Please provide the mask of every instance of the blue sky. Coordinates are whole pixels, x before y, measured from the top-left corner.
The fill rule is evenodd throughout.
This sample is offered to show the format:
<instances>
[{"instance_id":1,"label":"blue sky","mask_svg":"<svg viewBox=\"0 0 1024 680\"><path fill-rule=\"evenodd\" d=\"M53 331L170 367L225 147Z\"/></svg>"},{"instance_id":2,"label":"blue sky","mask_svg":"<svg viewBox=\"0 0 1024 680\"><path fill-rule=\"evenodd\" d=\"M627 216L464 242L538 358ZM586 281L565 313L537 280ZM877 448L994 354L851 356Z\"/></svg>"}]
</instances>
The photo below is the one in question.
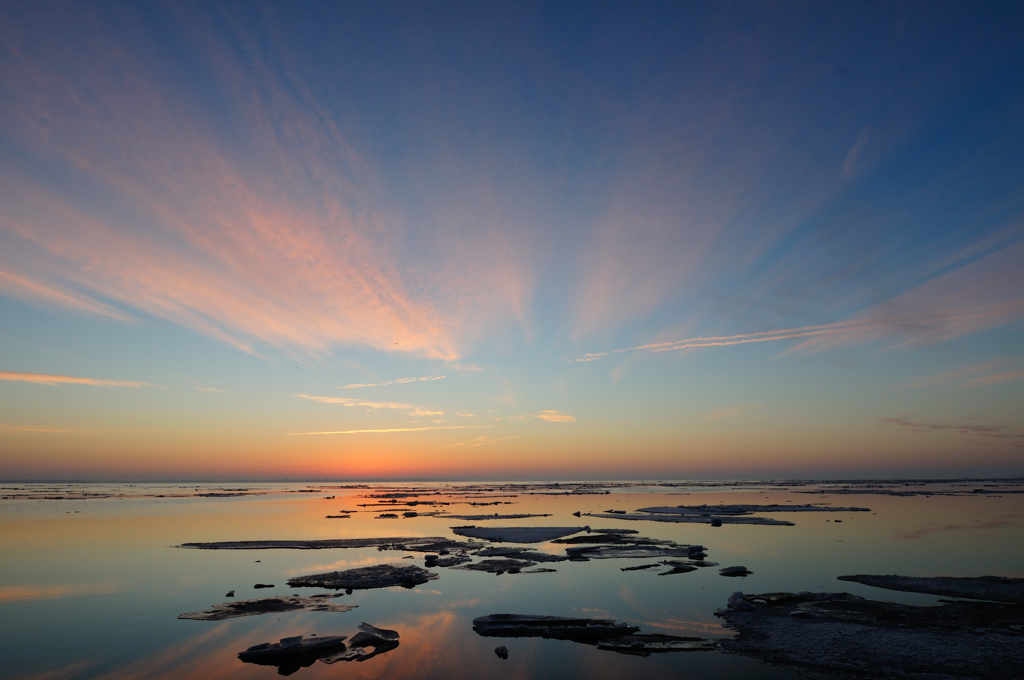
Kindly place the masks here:
<instances>
[{"instance_id":1,"label":"blue sky","mask_svg":"<svg viewBox=\"0 0 1024 680\"><path fill-rule=\"evenodd\" d=\"M245 3L76 3L4 5L0 33L0 477L643 477L1021 474L1024 301L1024 87L1023 10L1016 4L606 3L429 4Z\"/></svg>"}]
</instances>

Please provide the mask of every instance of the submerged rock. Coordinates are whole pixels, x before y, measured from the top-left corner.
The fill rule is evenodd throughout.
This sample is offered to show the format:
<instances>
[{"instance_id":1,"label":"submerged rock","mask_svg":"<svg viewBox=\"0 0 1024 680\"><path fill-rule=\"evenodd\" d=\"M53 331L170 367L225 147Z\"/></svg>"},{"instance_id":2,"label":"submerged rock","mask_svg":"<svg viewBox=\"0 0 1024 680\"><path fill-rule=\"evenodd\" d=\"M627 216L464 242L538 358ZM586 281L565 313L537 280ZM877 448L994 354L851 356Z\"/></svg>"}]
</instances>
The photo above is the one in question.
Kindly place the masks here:
<instances>
[{"instance_id":1,"label":"submerged rock","mask_svg":"<svg viewBox=\"0 0 1024 680\"><path fill-rule=\"evenodd\" d=\"M291 596L234 601L214 605L208 610L181 614L176 618L191 620L216 621L240 617L282 612L301 611L344 612L352 610L358 605L334 604L327 601L340 595L324 594L305 597Z\"/></svg>"},{"instance_id":2,"label":"submerged rock","mask_svg":"<svg viewBox=\"0 0 1024 680\"><path fill-rule=\"evenodd\" d=\"M765 517L748 515L738 516L725 515L669 514L620 514L596 513L588 516L610 519L614 519L638 521L650 521L680 523L703 523L710 524L715 523L784 526L794 526L793 522Z\"/></svg>"},{"instance_id":3,"label":"submerged rock","mask_svg":"<svg viewBox=\"0 0 1024 680\"><path fill-rule=\"evenodd\" d=\"M1020 629L1024 615L1019 605L985 602L957 601L935 606L914 606L870 600L845 593L803 593L735 594L729 598L729 609L716 612L738 636L720 643L723 650L794 669L810 677L843 680L865 680L891 677L906 680L948 680L952 678L1019 678L1024 664L1024 636Z\"/></svg>"},{"instance_id":4,"label":"submerged rock","mask_svg":"<svg viewBox=\"0 0 1024 680\"><path fill-rule=\"evenodd\" d=\"M399 586L410 588L437 578L438 574L426 570L414 565L383 564L346 570L297 577L289 580L288 585L292 587L315 587L358 590Z\"/></svg>"},{"instance_id":5,"label":"submerged rock","mask_svg":"<svg viewBox=\"0 0 1024 680\"><path fill-rule=\"evenodd\" d=\"M570 560L577 561L586 561L592 559L638 559L681 558L706 556L703 546L695 545L679 545L669 542L668 545L626 545L616 544L566 548L566 552Z\"/></svg>"},{"instance_id":6,"label":"submerged rock","mask_svg":"<svg viewBox=\"0 0 1024 680\"><path fill-rule=\"evenodd\" d=\"M446 542L450 540L442 537L389 537L385 538L324 539L316 540L272 540L205 542L184 543L176 547L185 548L219 550L252 550L275 549L299 549L303 550L378 547L388 545L400 545L408 543Z\"/></svg>"},{"instance_id":7,"label":"submerged rock","mask_svg":"<svg viewBox=\"0 0 1024 680\"><path fill-rule=\"evenodd\" d=\"M787 504L753 505L739 504L717 505L681 506L670 507L662 506L637 509L637 512L660 514L694 515L701 516L732 516L749 515L753 513L796 512L869 512L870 508L852 507L840 507L806 504L801 505Z\"/></svg>"},{"instance_id":8,"label":"submerged rock","mask_svg":"<svg viewBox=\"0 0 1024 680\"><path fill-rule=\"evenodd\" d=\"M495 542L526 543L537 543L549 541L583 531L585 527L481 527L470 526L466 527L452 527L453 532L458 535L483 539Z\"/></svg>"},{"instance_id":9,"label":"submerged rock","mask_svg":"<svg viewBox=\"0 0 1024 680\"><path fill-rule=\"evenodd\" d=\"M566 556L540 552L526 548L499 546L493 546L471 553L475 556L486 557L506 557L518 559L529 560L535 562L560 562L568 559Z\"/></svg>"},{"instance_id":10,"label":"submerged rock","mask_svg":"<svg viewBox=\"0 0 1024 680\"><path fill-rule=\"evenodd\" d=\"M638 627L618 623L611 619L593 619L553 616L495 614L474 619L473 628L480 636L499 637L538 637L571 641L595 646L599 649L634 655L647 656L652 653L682 651L701 651L713 649L718 645L715 641L698 638L639 633Z\"/></svg>"},{"instance_id":11,"label":"submerged rock","mask_svg":"<svg viewBox=\"0 0 1024 680\"><path fill-rule=\"evenodd\" d=\"M744 577L752 573L744 566L731 566L720 569L719 573L723 576L734 577Z\"/></svg>"},{"instance_id":12,"label":"submerged rock","mask_svg":"<svg viewBox=\"0 0 1024 680\"><path fill-rule=\"evenodd\" d=\"M502 559L487 559L474 563L455 566L454 568L467 570L480 571L497 574L509 573L512 574L520 573L523 569L534 566L537 563L529 560L504 558Z\"/></svg>"},{"instance_id":13,"label":"submerged rock","mask_svg":"<svg viewBox=\"0 0 1024 680\"><path fill-rule=\"evenodd\" d=\"M274 666L278 667L278 674L284 676L290 675L305 667L309 667L319 659L336 653L339 648L344 648L345 636L304 637L300 635L281 639L278 643L264 643L253 646L238 654L238 658L245 663Z\"/></svg>"},{"instance_id":14,"label":"submerged rock","mask_svg":"<svg viewBox=\"0 0 1024 680\"><path fill-rule=\"evenodd\" d=\"M548 517L552 514L505 514L503 515L495 513L490 515L444 515L443 517L447 519L455 519L463 521L475 521L498 520L521 519L543 517Z\"/></svg>"},{"instance_id":15,"label":"submerged rock","mask_svg":"<svg viewBox=\"0 0 1024 680\"><path fill-rule=\"evenodd\" d=\"M482 636L497 637L538 637L579 641L593 641L601 638L625 635L637 632L639 628L625 624L619 624L611 619L592 619L556 616L536 615L495 614L476 618L473 622L473 630Z\"/></svg>"},{"instance_id":16,"label":"submerged rock","mask_svg":"<svg viewBox=\"0 0 1024 680\"><path fill-rule=\"evenodd\" d=\"M598 649L632 655L643 656L648 656L653 653L660 653L690 651L708 651L717 648L718 643L713 640L691 637L680 637L655 633L635 633L630 635L599 640L596 645Z\"/></svg>"},{"instance_id":17,"label":"submerged rock","mask_svg":"<svg viewBox=\"0 0 1024 680\"><path fill-rule=\"evenodd\" d=\"M504 660L508 658L508 649L504 646L500 646L494 649L495 653L499 658Z\"/></svg>"}]
</instances>

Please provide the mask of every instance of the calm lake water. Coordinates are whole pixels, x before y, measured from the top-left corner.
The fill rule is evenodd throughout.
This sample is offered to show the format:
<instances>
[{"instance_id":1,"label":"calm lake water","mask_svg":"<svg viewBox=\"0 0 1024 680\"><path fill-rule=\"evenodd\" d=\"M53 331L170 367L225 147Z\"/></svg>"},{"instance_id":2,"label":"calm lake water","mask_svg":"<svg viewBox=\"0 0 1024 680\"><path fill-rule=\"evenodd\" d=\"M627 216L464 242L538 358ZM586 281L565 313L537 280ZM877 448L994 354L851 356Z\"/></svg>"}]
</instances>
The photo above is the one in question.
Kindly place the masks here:
<instances>
[{"instance_id":1,"label":"calm lake water","mask_svg":"<svg viewBox=\"0 0 1024 680\"><path fill-rule=\"evenodd\" d=\"M272 678L277 669L240 662L237 653L253 645L295 635L355 635L360 621L400 632L400 647L363 662L315 663L295 673L304 678L618 678L623 677L796 678L793 672L717 651L630 656L568 641L534 638L488 639L473 632L472 619L495 612L609 618L639 626L643 632L721 639L732 635L714 615L732 592L845 591L879 600L931 605L939 598L884 590L835 580L840 574L898 574L928 576L1024 576L1024 496L1000 492L1019 488L1020 480L986 487L980 481L907 486L933 494L912 496L805 493L835 486L738 483L726 486L588 485L585 490L609 490L609 494L562 494L567 486L513 485L468 488L466 484L378 484L346 489L324 484L218 484L62 485L4 483L0 513L0 676L11 678ZM621 571L652 560L612 559L542 564L556 573L498 574L432 567L441 577L410 589L396 587L353 592L331 602L359 606L351 611L267 614L216 622L177 619L179 614L210 608L234 589L237 599L326 592L320 589L285 587L294 576L386 563L424 566L423 554L367 549L289 550L199 550L174 547L185 542L402 536L453 536L452 525L581 526L638 530L641 536L706 546L709 560L724 566L744 565L754 573L744 578L726 578L715 567L661 577L660 569ZM719 503L808 503L868 507L870 512L764 513L796 526L711 525L576 517L571 513ZM451 514L550 513L550 517L485 522L426 516L376 519L387 508L359 506L379 501L365 496L409 489L429 493L439 490L451 495L421 497L453 504L417 510L445 510ZM254 495L202 497L195 495L240 488ZM530 547L562 555L566 546L546 542ZM509 648L507 661L494 655L498 644ZM356 510L349 519L327 519L343 510ZM275 585L255 591L256 583ZM501 501L497 506L468 505Z\"/></svg>"}]
</instances>

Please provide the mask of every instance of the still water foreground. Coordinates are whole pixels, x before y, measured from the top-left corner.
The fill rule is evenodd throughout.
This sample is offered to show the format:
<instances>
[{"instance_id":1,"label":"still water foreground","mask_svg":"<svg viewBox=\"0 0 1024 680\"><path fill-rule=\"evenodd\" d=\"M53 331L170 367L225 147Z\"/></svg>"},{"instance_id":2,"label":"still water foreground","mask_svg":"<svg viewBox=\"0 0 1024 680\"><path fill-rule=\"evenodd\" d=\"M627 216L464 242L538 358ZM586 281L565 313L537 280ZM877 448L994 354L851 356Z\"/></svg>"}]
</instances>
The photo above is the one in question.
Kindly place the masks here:
<instances>
[{"instance_id":1,"label":"still water foreground","mask_svg":"<svg viewBox=\"0 0 1024 680\"><path fill-rule=\"evenodd\" d=\"M677 676L709 678L887 677L1016 677L1024 663L1024 555L1024 479L889 482L658 482L470 484L5 484L0 495L0 649L4 677L19 678L312 677L397 678L599 678Z\"/></svg>"}]
</instances>

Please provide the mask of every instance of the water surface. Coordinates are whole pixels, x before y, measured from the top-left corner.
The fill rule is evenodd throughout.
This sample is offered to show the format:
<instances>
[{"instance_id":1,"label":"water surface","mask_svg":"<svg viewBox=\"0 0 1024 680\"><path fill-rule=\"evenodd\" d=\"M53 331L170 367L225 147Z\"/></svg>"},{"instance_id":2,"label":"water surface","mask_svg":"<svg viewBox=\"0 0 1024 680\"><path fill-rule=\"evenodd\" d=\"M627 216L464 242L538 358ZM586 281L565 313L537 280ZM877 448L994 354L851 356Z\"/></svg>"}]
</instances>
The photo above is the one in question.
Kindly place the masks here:
<instances>
[{"instance_id":1,"label":"water surface","mask_svg":"<svg viewBox=\"0 0 1024 680\"><path fill-rule=\"evenodd\" d=\"M1017 483L964 481L940 484L881 487L886 492L903 489L933 492L914 496L806 493L837 486L744 483L676 486L617 484L582 488L608 494L565 494L567 486L509 485L484 489L463 484L381 484L350 488L321 484L231 484L61 485L5 483L0 508L0 648L6 678L271 678L276 668L242 663L236 654L252 645L294 635L353 635L361 621L400 632L400 647L362 663L314 664L297 672L303 677L406 678L607 678L669 675L708 678L796 678L796 673L720 652L669 653L643 657L623 655L572 642L534 638L486 639L472 631L472 619L495 612L612 618L642 627L642 631L711 638L730 637L713 611L724 607L730 593L810 590L850 592L874 599L932 605L937 597L888 591L836 580L838 575L861 573L930 576L1023 576L1024 496L1010 493ZM637 529L644 536L706 546L709 559L723 566L745 565L754 573L738 580L720 576L717 567L659 577L660 569L624 572L620 569L651 560L600 560L548 564L556 573L501 575L434 567L440 578L416 587L356 591L335 601L359 607L344 613L301 612L255 616L218 622L179 620L176 616L222 602L231 589L239 599L325 591L284 585L293 576L381 563L423 565L423 554L367 549L214 551L176 548L184 542L398 536L453 536L450 526L496 524L431 517L376 519L386 508L360 506L397 487L406 492L444 491L452 495L420 497L454 503L441 508L453 514L550 513L550 517L499 521L501 526L582 526ZM678 524L602 519L571 514L662 505L789 502L868 507L869 512L767 514L796 526ZM548 543L533 548L563 554L565 546ZM355 510L350 519L327 519L341 510ZM507 661L493 654L499 644L509 648ZM248 493L241 496L197 496L206 493ZM274 588L254 590L255 583L275 584Z\"/></svg>"}]
</instances>

